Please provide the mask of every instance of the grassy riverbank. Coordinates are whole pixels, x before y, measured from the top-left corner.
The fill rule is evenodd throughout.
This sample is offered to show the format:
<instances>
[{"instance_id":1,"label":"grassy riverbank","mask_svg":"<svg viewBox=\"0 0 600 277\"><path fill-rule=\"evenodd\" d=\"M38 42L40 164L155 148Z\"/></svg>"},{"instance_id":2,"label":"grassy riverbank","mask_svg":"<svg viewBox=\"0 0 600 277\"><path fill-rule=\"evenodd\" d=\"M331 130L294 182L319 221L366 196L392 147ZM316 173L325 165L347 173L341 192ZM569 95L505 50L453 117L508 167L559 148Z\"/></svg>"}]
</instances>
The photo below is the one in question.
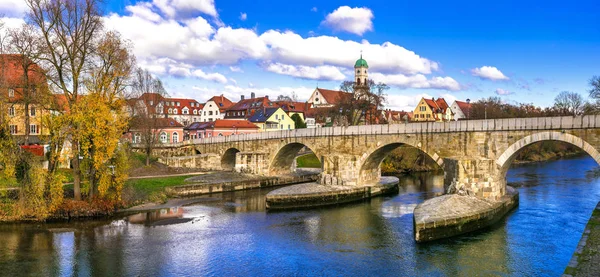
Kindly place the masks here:
<instances>
[{"instance_id":1,"label":"grassy riverbank","mask_svg":"<svg viewBox=\"0 0 600 277\"><path fill-rule=\"evenodd\" d=\"M315 154L311 153L307 154L297 157L296 161L297 163L297 167L300 168L321 168L321 163L319 159L317 158Z\"/></svg>"}]
</instances>

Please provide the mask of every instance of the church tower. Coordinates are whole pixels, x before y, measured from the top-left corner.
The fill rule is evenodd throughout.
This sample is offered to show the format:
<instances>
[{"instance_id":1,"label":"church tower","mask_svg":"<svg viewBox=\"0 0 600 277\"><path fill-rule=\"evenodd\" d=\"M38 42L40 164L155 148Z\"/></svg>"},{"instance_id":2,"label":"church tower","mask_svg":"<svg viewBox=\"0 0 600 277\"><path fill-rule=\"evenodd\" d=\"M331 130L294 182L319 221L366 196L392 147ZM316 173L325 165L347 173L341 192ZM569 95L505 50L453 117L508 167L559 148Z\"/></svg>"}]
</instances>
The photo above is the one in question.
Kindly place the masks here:
<instances>
[{"instance_id":1,"label":"church tower","mask_svg":"<svg viewBox=\"0 0 600 277\"><path fill-rule=\"evenodd\" d=\"M360 59L357 60L354 67L355 69L355 77L354 81L356 82L356 86L362 86L367 85L368 79L368 65L366 61L362 57L362 52L360 58Z\"/></svg>"}]
</instances>

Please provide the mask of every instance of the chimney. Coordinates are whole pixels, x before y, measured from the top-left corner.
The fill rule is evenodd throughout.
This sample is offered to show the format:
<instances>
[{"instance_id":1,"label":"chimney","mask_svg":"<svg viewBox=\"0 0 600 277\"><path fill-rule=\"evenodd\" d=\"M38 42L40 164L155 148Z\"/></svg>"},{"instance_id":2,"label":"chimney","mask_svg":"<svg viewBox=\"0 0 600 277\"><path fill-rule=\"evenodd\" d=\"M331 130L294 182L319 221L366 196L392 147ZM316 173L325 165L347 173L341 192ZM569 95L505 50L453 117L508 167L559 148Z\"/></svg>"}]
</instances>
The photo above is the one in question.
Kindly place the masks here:
<instances>
[{"instance_id":1,"label":"chimney","mask_svg":"<svg viewBox=\"0 0 600 277\"><path fill-rule=\"evenodd\" d=\"M267 95L263 96L267 99L269 99L269 96Z\"/></svg>"},{"instance_id":2,"label":"chimney","mask_svg":"<svg viewBox=\"0 0 600 277\"><path fill-rule=\"evenodd\" d=\"M251 99L254 99L255 97L255 93L253 92L251 92Z\"/></svg>"},{"instance_id":3,"label":"chimney","mask_svg":"<svg viewBox=\"0 0 600 277\"><path fill-rule=\"evenodd\" d=\"M243 95L241 95L241 100L244 100L245 98L245 96Z\"/></svg>"},{"instance_id":4,"label":"chimney","mask_svg":"<svg viewBox=\"0 0 600 277\"><path fill-rule=\"evenodd\" d=\"M223 98L224 98L223 94L221 94L221 102L225 101L224 100Z\"/></svg>"}]
</instances>

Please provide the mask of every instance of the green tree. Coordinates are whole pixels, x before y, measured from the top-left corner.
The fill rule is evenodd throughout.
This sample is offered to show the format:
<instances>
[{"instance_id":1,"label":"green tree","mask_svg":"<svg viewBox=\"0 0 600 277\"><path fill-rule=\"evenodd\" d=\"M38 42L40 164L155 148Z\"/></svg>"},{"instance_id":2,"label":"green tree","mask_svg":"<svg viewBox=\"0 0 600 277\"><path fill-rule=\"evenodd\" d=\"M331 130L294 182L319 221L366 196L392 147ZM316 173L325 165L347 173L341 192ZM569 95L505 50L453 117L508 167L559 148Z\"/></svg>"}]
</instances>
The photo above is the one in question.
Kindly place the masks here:
<instances>
[{"instance_id":1,"label":"green tree","mask_svg":"<svg viewBox=\"0 0 600 277\"><path fill-rule=\"evenodd\" d=\"M295 129L301 129L306 128L306 124L302 118L301 118L299 114L296 113L291 116L291 119L294 121L295 125Z\"/></svg>"}]
</instances>

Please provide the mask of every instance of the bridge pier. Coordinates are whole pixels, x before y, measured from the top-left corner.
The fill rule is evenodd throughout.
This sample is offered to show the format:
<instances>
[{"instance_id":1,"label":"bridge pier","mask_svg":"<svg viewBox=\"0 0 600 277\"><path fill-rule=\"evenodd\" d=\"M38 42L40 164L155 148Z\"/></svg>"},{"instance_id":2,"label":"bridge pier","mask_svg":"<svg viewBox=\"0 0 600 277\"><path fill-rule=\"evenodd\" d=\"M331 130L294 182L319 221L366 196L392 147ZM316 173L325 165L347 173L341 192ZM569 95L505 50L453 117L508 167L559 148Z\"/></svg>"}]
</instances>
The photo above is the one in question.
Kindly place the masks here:
<instances>
[{"instance_id":1,"label":"bridge pier","mask_svg":"<svg viewBox=\"0 0 600 277\"><path fill-rule=\"evenodd\" d=\"M234 170L237 172L265 176L269 175L269 153L257 152L239 152L236 153Z\"/></svg>"},{"instance_id":2,"label":"bridge pier","mask_svg":"<svg viewBox=\"0 0 600 277\"><path fill-rule=\"evenodd\" d=\"M359 180L360 170L360 163L358 158L352 155L336 154L338 155L329 155L321 157L322 168L323 170L321 174L320 183L322 185L354 186L360 184Z\"/></svg>"},{"instance_id":3,"label":"bridge pier","mask_svg":"<svg viewBox=\"0 0 600 277\"><path fill-rule=\"evenodd\" d=\"M474 159L470 158L444 158L444 185L446 193L451 194L457 194L475 196L486 199L493 200L497 200L506 194L506 181L495 161L491 159L483 158Z\"/></svg>"}]
</instances>

